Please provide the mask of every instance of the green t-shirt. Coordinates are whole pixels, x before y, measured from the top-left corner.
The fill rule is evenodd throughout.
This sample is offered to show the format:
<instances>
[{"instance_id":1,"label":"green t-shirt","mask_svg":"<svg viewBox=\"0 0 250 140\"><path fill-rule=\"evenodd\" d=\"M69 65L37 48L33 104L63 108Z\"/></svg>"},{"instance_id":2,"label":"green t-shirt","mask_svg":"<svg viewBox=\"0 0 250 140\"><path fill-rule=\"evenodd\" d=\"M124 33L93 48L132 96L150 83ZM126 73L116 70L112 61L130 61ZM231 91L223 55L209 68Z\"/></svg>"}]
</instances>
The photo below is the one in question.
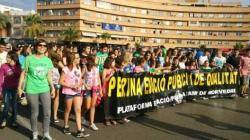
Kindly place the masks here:
<instances>
[{"instance_id":1,"label":"green t-shirt","mask_svg":"<svg viewBox=\"0 0 250 140\"><path fill-rule=\"evenodd\" d=\"M103 67L105 61L108 56L108 54L107 53L97 52L98 64L99 72L102 72L104 68Z\"/></svg>"},{"instance_id":2,"label":"green t-shirt","mask_svg":"<svg viewBox=\"0 0 250 140\"><path fill-rule=\"evenodd\" d=\"M133 53L133 57L140 57L140 53L136 51L136 52Z\"/></svg>"},{"instance_id":3,"label":"green t-shirt","mask_svg":"<svg viewBox=\"0 0 250 140\"><path fill-rule=\"evenodd\" d=\"M43 93L50 92L50 89L49 84L47 78L48 71L52 69L53 67L52 60L45 56L41 58L37 58L33 55L26 57L25 64L24 62L24 67L26 71L27 74L26 79L26 89L25 89L27 94L38 94Z\"/></svg>"},{"instance_id":4,"label":"green t-shirt","mask_svg":"<svg viewBox=\"0 0 250 140\"><path fill-rule=\"evenodd\" d=\"M167 54L167 49L165 48L163 48L162 51L162 55L165 59Z\"/></svg>"}]
</instances>

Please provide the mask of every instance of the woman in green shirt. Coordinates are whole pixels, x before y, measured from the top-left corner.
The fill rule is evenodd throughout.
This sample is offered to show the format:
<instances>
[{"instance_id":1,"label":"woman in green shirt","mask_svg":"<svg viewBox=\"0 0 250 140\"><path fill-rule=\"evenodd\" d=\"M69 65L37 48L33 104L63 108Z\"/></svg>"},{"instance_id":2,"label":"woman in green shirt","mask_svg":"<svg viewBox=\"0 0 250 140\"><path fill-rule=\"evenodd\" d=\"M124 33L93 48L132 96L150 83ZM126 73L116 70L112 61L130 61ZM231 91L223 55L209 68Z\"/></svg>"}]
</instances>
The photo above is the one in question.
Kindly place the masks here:
<instances>
[{"instance_id":1,"label":"woman in green shirt","mask_svg":"<svg viewBox=\"0 0 250 140\"><path fill-rule=\"evenodd\" d=\"M51 71L53 67L52 61L47 57L44 55L47 49L46 46L46 42L43 40L38 40L34 48L35 54L33 55L28 56L25 61L23 70L20 77L18 89L18 93L20 97L21 97L24 92L22 88L25 83L25 90L27 98L31 108L31 128L33 132L33 140L37 140L38 138L37 121L39 110L39 99L40 99L43 109L43 127L44 131L43 139L49 140L53 140L52 139L49 134L49 129L51 110L51 97L54 98L55 92L55 90L52 81Z\"/></svg>"}]
</instances>

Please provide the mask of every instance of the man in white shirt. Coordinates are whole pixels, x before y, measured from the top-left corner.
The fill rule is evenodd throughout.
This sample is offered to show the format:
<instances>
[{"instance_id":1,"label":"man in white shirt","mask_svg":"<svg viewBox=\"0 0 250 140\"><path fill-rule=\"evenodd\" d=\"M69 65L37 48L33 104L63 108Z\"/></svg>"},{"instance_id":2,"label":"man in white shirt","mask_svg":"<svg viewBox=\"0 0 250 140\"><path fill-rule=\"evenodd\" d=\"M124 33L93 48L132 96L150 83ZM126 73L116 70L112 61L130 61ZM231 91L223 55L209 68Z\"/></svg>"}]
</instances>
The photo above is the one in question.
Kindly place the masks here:
<instances>
[{"instance_id":1,"label":"man in white shirt","mask_svg":"<svg viewBox=\"0 0 250 140\"><path fill-rule=\"evenodd\" d=\"M0 66L5 63L6 63L7 52L5 51L6 47L6 43L2 40L1 42L0 40Z\"/></svg>"},{"instance_id":2,"label":"man in white shirt","mask_svg":"<svg viewBox=\"0 0 250 140\"><path fill-rule=\"evenodd\" d=\"M205 50L205 52L204 56L200 56L199 59L199 64L200 66L204 65L205 60L206 61L209 61L210 56L210 52L207 50Z\"/></svg>"},{"instance_id":3,"label":"man in white shirt","mask_svg":"<svg viewBox=\"0 0 250 140\"><path fill-rule=\"evenodd\" d=\"M5 47L6 43L2 40L0 40L0 68L2 64L6 63L7 52L5 51ZM0 101L3 97L3 95L0 88ZM2 102L1 107L3 107L3 103ZM0 85L2 84L1 82ZM2 81L1 79L0 81Z\"/></svg>"},{"instance_id":4,"label":"man in white shirt","mask_svg":"<svg viewBox=\"0 0 250 140\"><path fill-rule=\"evenodd\" d=\"M214 58L215 63L217 67L222 68L223 68L223 67L226 62L226 58L222 56L222 52L223 51L219 50L218 49L217 54Z\"/></svg>"}]
</instances>

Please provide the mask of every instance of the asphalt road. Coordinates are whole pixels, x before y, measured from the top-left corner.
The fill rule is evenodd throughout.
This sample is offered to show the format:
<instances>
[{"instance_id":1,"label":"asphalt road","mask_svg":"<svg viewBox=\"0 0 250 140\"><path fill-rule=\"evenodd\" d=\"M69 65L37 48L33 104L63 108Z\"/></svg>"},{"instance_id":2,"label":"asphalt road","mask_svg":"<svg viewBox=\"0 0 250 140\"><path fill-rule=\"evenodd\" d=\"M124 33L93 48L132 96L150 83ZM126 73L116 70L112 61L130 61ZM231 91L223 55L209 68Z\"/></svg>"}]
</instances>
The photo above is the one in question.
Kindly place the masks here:
<instances>
[{"instance_id":1,"label":"asphalt road","mask_svg":"<svg viewBox=\"0 0 250 140\"><path fill-rule=\"evenodd\" d=\"M106 126L100 122L96 123L100 130L98 131L93 131L87 128L85 128L87 132L91 134L91 136L84 139L93 140L168 140L176 139L185 140L191 139L220 140L228 139L235 140L243 140L250 139L250 99L237 98L235 99L223 99L203 100L181 104L174 107L169 107L152 112L147 113L143 116L131 118L131 122L127 124L119 124L115 126ZM17 129L13 129L7 126L5 129L0 130L0 140L28 140L30 136L29 112L29 108L19 107L18 123L21 125ZM63 124L63 119L59 123L50 127L51 135L57 140L73 140L78 139L71 135L69 136L65 135L61 132ZM74 115L71 115L70 125L74 133L76 125L75 127ZM39 126L40 134L42 134L42 127L41 118L40 116Z\"/></svg>"}]
</instances>

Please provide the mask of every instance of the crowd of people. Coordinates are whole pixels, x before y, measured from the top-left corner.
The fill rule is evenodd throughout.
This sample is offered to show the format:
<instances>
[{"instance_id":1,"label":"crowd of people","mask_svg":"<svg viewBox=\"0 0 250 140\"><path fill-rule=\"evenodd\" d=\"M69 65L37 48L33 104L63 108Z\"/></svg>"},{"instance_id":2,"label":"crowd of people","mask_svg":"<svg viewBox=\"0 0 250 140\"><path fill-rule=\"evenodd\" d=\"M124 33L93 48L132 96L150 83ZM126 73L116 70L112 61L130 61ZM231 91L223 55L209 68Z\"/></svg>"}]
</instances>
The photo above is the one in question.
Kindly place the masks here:
<instances>
[{"instance_id":1,"label":"crowd of people","mask_svg":"<svg viewBox=\"0 0 250 140\"><path fill-rule=\"evenodd\" d=\"M226 53L219 49L208 49L204 48L196 49L184 49L168 48L164 46L152 47L141 47L135 48L130 45L119 48L104 44L98 48L87 45L85 46L76 46L70 47L66 45L58 44L48 44L43 40L38 40L34 46L30 45L12 45L12 49L6 49L6 43L0 42L0 91L2 98L4 107L0 125L3 129L6 125L9 107L12 107L12 118L10 124L13 127L17 127L16 119L17 113L17 98L26 97L31 109L31 121L32 137L34 140L38 139L37 121L39 110L39 100L43 108L43 134L44 138L50 140L52 139L49 133L50 119L55 123L59 123L58 112L59 103L65 103L63 134L71 135L69 124L69 118L72 106L75 112L77 133L76 137L80 138L89 136L83 129L82 124L95 131L100 130L95 124L95 109L103 99L104 110L105 117L104 121L107 126L112 125L116 125L118 120L128 124L130 120L127 118L117 120L109 115L109 105L107 102L108 95L107 94L109 80L115 72L134 73L147 72L157 74L170 72L185 69L194 72L211 72L215 70L238 70L242 78L243 85L240 95L247 98L247 90L249 83L250 75L250 50L242 51L235 49ZM59 101L59 96L64 96L64 102ZM89 120L84 118L89 111ZM51 104L53 106L51 112Z\"/></svg>"}]
</instances>

